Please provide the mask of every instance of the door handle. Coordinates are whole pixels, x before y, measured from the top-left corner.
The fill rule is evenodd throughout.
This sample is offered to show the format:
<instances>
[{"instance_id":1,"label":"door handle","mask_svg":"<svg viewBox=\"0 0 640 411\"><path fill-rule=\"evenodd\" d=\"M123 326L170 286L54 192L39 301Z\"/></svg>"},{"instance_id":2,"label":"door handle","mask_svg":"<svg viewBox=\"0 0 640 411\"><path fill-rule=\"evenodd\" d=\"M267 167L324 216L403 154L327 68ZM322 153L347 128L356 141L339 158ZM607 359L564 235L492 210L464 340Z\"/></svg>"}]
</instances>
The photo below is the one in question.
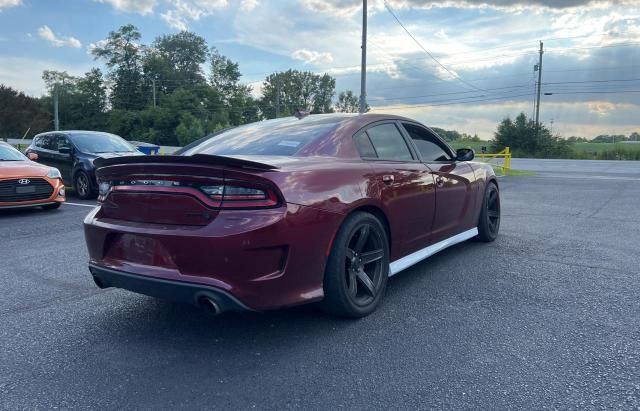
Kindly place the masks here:
<instances>
[{"instance_id":1,"label":"door handle","mask_svg":"<svg viewBox=\"0 0 640 411\"><path fill-rule=\"evenodd\" d=\"M394 177L393 175L383 175L382 179L383 183L388 184L389 184L393 183L395 178Z\"/></svg>"},{"instance_id":2,"label":"door handle","mask_svg":"<svg viewBox=\"0 0 640 411\"><path fill-rule=\"evenodd\" d=\"M437 187L443 187L445 182L444 178L443 178L440 176L439 175L436 179L436 183Z\"/></svg>"}]
</instances>

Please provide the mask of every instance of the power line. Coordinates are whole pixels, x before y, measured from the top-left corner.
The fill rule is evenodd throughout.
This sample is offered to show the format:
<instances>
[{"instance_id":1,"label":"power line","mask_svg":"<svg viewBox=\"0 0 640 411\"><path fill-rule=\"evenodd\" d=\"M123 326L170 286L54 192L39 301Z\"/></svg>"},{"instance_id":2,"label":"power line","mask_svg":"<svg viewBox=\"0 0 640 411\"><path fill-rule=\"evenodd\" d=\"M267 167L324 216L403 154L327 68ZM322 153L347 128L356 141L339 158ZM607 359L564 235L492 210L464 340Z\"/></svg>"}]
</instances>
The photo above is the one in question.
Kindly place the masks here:
<instances>
[{"instance_id":1,"label":"power line","mask_svg":"<svg viewBox=\"0 0 640 411\"><path fill-rule=\"evenodd\" d=\"M530 96L534 93L525 93L527 94L510 95L506 96L477 99L459 102L452 102L436 104L425 104L407 105L386 107L376 106L371 107L372 110L384 108L386 110L396 110L412 108L443 106L451 105L464 104L487 101L496 100L496 101L509 99L514 98L528 96Z\"/></svg>"},{"instance_id":2,"label":"power line","mask_svg":"<svg viewBox=\"0 0 640 411\"><path fill-rule=\"evenodd\" d=\"M621 82L640 81L640 78L634 78L630 79L615 79L599 80L577 81L555 82L546 82L542 83L543 85L566 84L573 84L596 83L600 83L617 82Z\"/></svg>"},{"instance_id":3,"label":"power line","mask_svg":"<svg viewBox=\"0 0 640 411\"><path fill-rule=\"evenodd\" d=\"M399 19L385 0L384 3L385 7L389 13L393 16L396 21L403 29L414 41L426 54L442 68L450 74L461 82L475 89L481 91L485 91L466 81L450 70L446 67L427 50L411 33L403 24Z\"/></svg>"},{"instance_id":4,"label":"power line","mask_svg":"<svg viewBox=\"0 0 640 411\"><path fill-rule=\"evenodd\" d=\"M640 90L619 90L615 91L611 90L613 91L584 91L564 92L566 91L558 92L551 92L550 94L554 95L559 94L557 95L568 94L615 94L636 93L640 93Z\"/></svg>"},{"instance_id":5,"label":"power line","mask_svg":"<svg viewBox=\"0 0 640 411\"><path fill-rule=\"evenodd\" d=\"M386 101L397 100L412 99L432 97L439 96L454 95L474 93L478 93L478 91L472 91L454 92L434 94L413 96L392 97L388 97L378 98L371 102L380 101ZM521 85L517 85L502 87L486 89L487 92L491 91L512 89L525 88L531 86L528 84Z\"/></svg>"}]
</instances>

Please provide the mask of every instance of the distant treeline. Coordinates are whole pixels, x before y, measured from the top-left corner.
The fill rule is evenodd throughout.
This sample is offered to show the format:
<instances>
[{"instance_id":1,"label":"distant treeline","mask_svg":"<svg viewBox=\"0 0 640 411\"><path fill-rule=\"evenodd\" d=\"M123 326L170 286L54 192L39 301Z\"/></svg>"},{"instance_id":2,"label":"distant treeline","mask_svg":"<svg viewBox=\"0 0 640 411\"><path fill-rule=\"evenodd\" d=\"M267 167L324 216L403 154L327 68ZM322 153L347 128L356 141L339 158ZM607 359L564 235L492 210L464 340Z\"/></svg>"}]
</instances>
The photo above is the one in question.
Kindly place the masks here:
<instances>
[{"instance_id":1,"label":"distant treeline","mask_svg":"<svg viewBox=\"0 0 640 411\"><path fill-rule=\"evenodd\" d=\"M40 98L30 97L5 85L0 85L0 138L21 137L29 130L28 136L53 128L53 98L58 95L60 128L65 129L87 129L109 131L131 140L139 140L168 145L184 145L208 133L225 128L259 120L291 115L298 108L312 113L345 112L358 112L360 97L347 90L339 94L335 103L335 79L327 74L290 70L270 74L264 78L260 98L254 97L251 87L240 82L241 76L238 63L224 56L214 47L209 47L204 38L188 31L158 37L149 45L140 44L141 34L134 25L126 25L109 33L106 39L91 51L95 59L105 63L107 73L95 68L79 77L58 71L44 71L42 76L48 93Z\"/></svg>"},{"instance_id":2,"label":"distant treeline","mask_svg":"<svg viewBox=\"0 0 640 411\"><path fill-rule=\"evenodd\" d=\"M53 99L57 96L61 129L86 129L112 132L130 140L139 140L164 145L182 146L211 132L255 121L290 115L300 108L312 113L359 112L359 97L349 90L339 93L336 100L335 78L327 74L290 70L269 74L263 79L260 98L255 96L251 87L240 82L242 76L238 64L220 53L215 47L209 47L204 38L188 31L158 37L150 44L140 44L141 34L134 25L125 25L112 32L91 51L95 59L105 64L106 73L95 67L82 76L72 76L66 72L45 70L42 76L48 92L37 99L0 83L0 138L31 137L39 132L53 129ZM542 125L538 133L534 122L522 113L513 120L507 117L500 123L490 144L492 150L499 150L509 145L516 156L567 158L585 156L613 158L628 158L635 149L604 151L574 150L576 144L589 141L582 137L561 138ZM482 144L478 136L436 128L436 132L450 142ZM590 141L603 142L640 141L638 132L628 135L601 135Z\"/></svg>"},{"instance_id":3,"label":"distant treeline","mask_svg":"<svg viewBox=\"0 0 640 411\"><path fill-rule=\"evenodd\" d=\"M514 157L547 158L600 159L629 160L640 160L640 144L601 144L604 143L630 141L640 141L640 136L636 131L628 136L621 135L613 136L603 135L590 140L579 137L570 137L565 139L557 135L553 135L550 129L542 123L538 131L534 120L527 117L524 113L520 113L515 119L505 118L498 126L493 139L489 142L490 150L496 152L509 146Z\"/></svg>"}]
</instances>

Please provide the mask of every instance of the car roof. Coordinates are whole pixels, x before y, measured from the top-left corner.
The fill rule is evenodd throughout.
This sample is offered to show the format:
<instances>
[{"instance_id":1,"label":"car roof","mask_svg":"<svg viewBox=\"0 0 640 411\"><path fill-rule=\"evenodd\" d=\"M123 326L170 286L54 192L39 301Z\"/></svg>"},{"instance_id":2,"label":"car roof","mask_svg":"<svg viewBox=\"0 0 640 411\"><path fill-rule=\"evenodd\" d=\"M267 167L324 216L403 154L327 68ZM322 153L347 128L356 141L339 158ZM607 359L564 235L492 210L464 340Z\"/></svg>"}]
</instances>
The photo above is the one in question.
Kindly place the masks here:
<instances>
[{"instance_id":1,"label":"car roof","mask_svg":"<svg viewBox=\"0 0 640 411\"><path fill-rule=\"evenodd\" d=\"M115 134L103 131L81 130L62 130L54 131L56 130L52 131L49 131L37 134L36 136L38 136L50 134L65 134L71 136L78 134L92 134L97 136L98 135L112 135L117 136Z\"/></svg>"}]
</instances>

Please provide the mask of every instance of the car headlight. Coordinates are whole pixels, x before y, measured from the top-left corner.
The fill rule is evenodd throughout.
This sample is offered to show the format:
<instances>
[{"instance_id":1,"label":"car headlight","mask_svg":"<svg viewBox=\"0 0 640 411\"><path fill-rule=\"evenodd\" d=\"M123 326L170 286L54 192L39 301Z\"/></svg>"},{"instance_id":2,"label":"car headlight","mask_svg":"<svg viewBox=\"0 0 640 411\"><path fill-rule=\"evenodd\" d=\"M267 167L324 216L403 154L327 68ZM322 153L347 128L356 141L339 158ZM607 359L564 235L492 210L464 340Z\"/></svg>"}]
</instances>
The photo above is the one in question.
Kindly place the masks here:
<instances>
[{"instance_id":1,"label":"car headlight","mask_svg":"<svg viewBox=\"0 0 640 411\"><path fill-rule=\"evenodd\" d=\"M58 178L62 178L60 171L56 168L52 167L50 167L47 175L48 177L53 179Z\"/></svg>"}]
</instances>

